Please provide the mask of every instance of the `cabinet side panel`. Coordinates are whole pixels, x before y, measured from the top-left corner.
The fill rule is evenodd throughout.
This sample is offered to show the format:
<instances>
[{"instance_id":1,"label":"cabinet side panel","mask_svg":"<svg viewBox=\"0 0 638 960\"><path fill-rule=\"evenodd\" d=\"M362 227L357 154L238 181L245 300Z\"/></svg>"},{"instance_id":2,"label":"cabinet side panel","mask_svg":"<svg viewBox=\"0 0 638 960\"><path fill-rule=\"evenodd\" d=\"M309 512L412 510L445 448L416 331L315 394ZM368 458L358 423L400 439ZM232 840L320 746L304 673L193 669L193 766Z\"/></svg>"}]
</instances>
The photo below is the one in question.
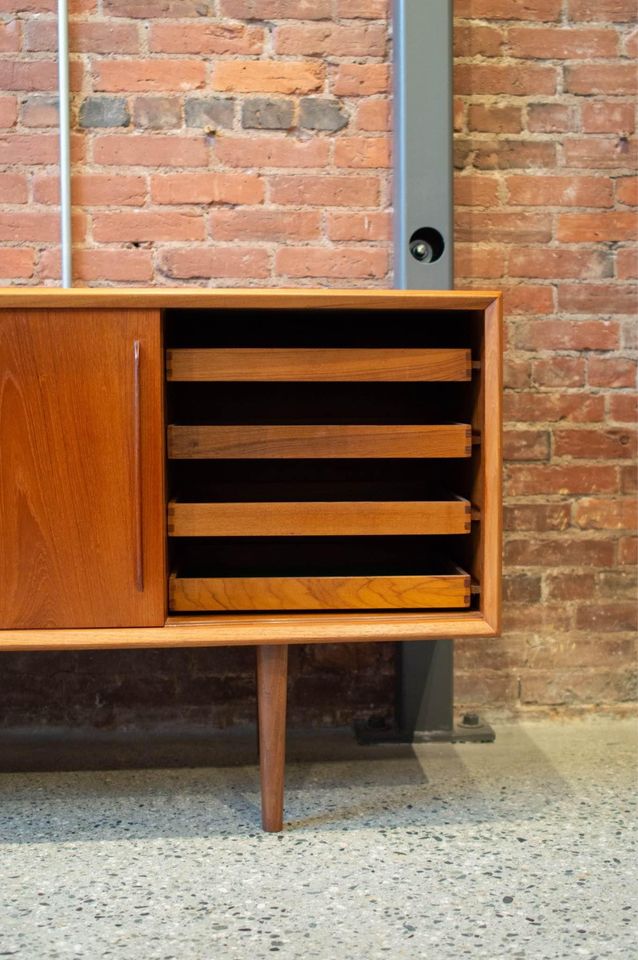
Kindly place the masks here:
<instances>
[{"instance_id":1,"label":"cabinet side panel","mask_svg":"<svg viewBox=\"0 0 638 960\"><path fill-rule=\"evenodd\" d=\"M501 298L497 296L480 317L474 328L473 352L479 362L478 376L473 380L473 406L472 429L480 439L480 444L474 448L472 462L472 486L471 501L476 513L472 527L472 562L469 567L475 580L480 586L480 608L485 618L496 633L500 628L501 592L502 515L502 310Z\"/></svg>"},{"instance_id":2,"label":"cabinet side panel","mask_svg":"<svg viewBox=\"0 0 638 960\"><path fill-rule=\"evenodd\" d=\"M160 312L148 310L3 310L0 316L0 626L9 629L161 625L165 610L164 519Z\"/></svg>"},{"instance_id":3,"label":"cabinet side panel","mask_svg":"<svg viewBox=\"0 0 638 960\"><path fill-rule=\"evenodd\" d=\"M484 373L484 434L483 443L482 566L483 573L481 603L482 612L496 633L500 632L502 579L502 420L503 368L502 298L498 296L485 312L485 332L482 362Z\"/></svg>"}]
</instances>

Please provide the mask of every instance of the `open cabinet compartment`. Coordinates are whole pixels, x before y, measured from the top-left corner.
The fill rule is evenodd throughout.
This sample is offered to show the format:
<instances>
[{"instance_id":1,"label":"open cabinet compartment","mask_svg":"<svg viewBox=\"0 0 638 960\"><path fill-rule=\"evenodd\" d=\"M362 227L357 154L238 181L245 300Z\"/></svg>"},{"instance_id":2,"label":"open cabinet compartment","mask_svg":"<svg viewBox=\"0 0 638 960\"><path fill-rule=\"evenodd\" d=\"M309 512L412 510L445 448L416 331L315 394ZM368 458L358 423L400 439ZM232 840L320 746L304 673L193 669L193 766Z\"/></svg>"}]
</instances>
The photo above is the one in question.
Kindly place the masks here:
<instances>
[{"instance_id":1,"label":"open cabinet compartment","mask_svg":"<svg viewBox=\"0 0 638 960\"><path fill-rule=\"evenodd\" d=\"M307 613L319 611L461 611L474 616L481 608L484 408L483 312L479 310L395 310L390 303L384 310L297 309L165 310L164 317L166 356L169 557L169 609L173 615L217 616L232 613Z\"/></svg>"}]
</instances>

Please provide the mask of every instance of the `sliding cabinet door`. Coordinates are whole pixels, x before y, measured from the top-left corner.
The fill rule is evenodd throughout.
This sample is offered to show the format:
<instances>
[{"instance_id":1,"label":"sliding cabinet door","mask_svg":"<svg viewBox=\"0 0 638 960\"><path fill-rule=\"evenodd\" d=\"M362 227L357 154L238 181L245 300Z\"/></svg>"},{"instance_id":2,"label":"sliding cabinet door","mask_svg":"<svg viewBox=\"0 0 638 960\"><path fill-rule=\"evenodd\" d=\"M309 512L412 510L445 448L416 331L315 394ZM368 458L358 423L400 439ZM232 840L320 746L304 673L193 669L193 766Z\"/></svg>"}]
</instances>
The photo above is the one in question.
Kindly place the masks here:
<instances>
[{"instance_id":1,"label":"sliding cabinet door","mask_svg":"<svg viewBox=\"0 0 638 960\"><path fill-rule=\"evenodd\" d=\"M158 310L0 310L0 628L52 628L162 625L165 617L165 584L162 368L160 317Z\"/></svg>"}]
</instances>

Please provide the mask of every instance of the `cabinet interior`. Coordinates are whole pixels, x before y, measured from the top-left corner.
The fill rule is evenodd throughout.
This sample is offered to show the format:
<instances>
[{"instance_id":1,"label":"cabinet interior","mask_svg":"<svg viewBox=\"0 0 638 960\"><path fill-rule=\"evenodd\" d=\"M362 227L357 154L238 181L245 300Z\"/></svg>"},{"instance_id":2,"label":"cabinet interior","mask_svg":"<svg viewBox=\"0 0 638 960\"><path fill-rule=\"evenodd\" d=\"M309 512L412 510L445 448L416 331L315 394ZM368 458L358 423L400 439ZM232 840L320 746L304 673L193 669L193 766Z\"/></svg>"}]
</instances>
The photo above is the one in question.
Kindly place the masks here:
<instances>
[{"instance_id":1,"label":"cabinet interior","mask_svg":"<svg viewBox=\"0 0 638 960\"><path fill-rule=\"evenodd\" d=\"M163 316L166 359L167 480L169 507L169 611L196 613L280 610L478 609L481 577L477 562L482 494L481 447L482 418L480 349L483 315L480 311L166 309ZM286 535L273 535L279 526Z\"/></svg>"}]
</instances>

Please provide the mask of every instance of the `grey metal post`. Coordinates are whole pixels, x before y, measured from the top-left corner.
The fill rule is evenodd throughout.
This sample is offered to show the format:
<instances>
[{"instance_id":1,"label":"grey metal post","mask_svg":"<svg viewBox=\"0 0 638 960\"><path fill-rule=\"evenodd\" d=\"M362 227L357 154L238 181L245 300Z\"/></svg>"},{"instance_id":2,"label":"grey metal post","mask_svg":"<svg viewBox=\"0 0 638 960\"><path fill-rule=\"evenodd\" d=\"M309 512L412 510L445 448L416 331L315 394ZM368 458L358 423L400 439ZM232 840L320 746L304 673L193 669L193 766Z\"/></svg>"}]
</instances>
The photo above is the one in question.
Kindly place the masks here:
<instances>
[{"instance_id":1,"label":"grey metal post","mask_svg":"<svg viewBox=\"0 0 638 960\"><path fill-rule=\"evenodd\" d=\"M452 0L395 0L393 28L394 61L393 108L394 144L394 265L395 287L409 289L449 289L453 286L452 97ZM444 245L439 249L433 241L436 233ZM419 250L419 235L423 235L425 249Z\"/></svg>"},{"instance_id":2,"label":"grey metal post","mask_svg":"<svg viewBox=\"0 0 638 960\"><path fill-rule=\"evenodd\" d=\"M394 126L394 269L395 287L409 289L451 289L453 285L452 32L452 0L395 0L393 30L394 56L393 120ZM398 725L403 737L453 733L453 640L402 643L399 656ZM443 243L442 250L431 242L438 232ZM419 246L420 237L426 246Z\"/></svg>"}]
</instances>

